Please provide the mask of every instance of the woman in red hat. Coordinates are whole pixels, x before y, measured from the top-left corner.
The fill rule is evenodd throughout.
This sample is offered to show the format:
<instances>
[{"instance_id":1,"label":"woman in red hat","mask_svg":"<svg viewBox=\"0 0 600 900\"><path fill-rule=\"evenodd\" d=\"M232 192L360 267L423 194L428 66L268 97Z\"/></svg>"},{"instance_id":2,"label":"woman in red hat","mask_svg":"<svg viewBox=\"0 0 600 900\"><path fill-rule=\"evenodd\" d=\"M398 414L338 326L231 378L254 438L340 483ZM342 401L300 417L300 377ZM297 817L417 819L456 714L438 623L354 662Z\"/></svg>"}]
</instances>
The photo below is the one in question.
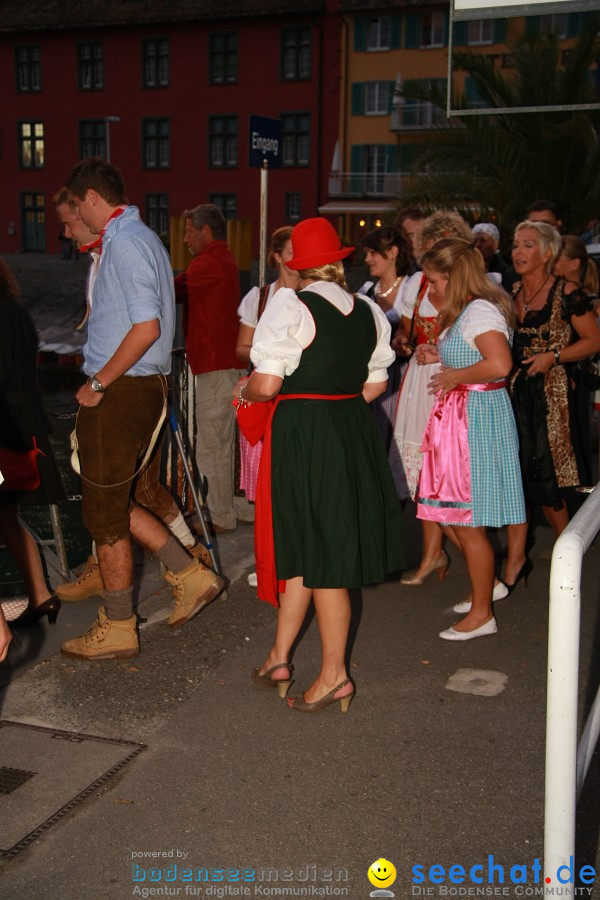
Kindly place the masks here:
<instances>
[{"instance_id":1,"label":"woman in red hat","mask_svg":"<svg viewBox=\"0 0 600 900\"><path fill-rule=\"evenodd\" d=\"M281 289L258 323L250 356L256 368L249 380L241 380L237 397L239 407L275 398L265 437L259 477L255 534L259 596L279 607L276 638L264 664L253 672L253 682L260 687L277 687L284 698L291 682L290 652L313 599L322 643L322 664L318 676L302 696L287 701L290 708L303 712L316 712L338 701L345 712L356 690L346 671L346 649L351 613L348 589L384 581L388 574L404 567L401 539L401 512L382 441L367 403L386 390L387 369L395 357L389 346L390 326L377 305L348 293L342 262L355 248L343 248L333 226L321 217L301 221L292 231L293 258L285 264L300 274L301 290Z\"/></svg>"}]
</instances>

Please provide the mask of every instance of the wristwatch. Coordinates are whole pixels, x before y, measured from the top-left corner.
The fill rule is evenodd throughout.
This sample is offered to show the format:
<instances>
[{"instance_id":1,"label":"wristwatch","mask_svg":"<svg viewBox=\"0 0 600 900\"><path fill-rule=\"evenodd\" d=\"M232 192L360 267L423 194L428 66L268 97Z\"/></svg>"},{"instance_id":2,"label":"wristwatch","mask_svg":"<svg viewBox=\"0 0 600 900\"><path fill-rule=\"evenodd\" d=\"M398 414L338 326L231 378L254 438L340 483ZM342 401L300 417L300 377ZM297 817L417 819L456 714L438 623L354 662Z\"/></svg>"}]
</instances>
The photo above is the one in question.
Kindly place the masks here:
<instances>
[{"instance_id":1,"label":"wristwatch","mask_svg":"<svg viewBox=\"0 0 600 900\"><path fill-rule=\"evenodd\" d=\"M90 379L89 383L92 390L98 393L103 393L105 389L101 382L97 378L94 374Z\"/></svg>"}]
</instances>

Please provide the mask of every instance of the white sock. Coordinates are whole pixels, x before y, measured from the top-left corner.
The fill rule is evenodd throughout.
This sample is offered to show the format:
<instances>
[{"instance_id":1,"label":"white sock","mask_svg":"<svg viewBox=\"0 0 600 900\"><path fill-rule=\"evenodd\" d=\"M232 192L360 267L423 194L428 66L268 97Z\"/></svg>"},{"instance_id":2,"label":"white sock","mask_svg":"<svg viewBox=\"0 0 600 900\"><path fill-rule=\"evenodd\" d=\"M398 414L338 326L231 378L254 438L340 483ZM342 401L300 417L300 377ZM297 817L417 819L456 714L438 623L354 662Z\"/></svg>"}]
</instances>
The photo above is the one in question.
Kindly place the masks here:
<instances>
[{"instance_id":1,"label":"white sock","mask_svg":"<svg viewBox=\"0 0 600 900\"><path fill-rule=\"evenodd\" d=\"M196 539L192 534L184 519L183 515L180 512L176 519L172 522L168 523L168 527L173 535L185 546L188 547L195 545Z\"/></svg>"}]
</instances>

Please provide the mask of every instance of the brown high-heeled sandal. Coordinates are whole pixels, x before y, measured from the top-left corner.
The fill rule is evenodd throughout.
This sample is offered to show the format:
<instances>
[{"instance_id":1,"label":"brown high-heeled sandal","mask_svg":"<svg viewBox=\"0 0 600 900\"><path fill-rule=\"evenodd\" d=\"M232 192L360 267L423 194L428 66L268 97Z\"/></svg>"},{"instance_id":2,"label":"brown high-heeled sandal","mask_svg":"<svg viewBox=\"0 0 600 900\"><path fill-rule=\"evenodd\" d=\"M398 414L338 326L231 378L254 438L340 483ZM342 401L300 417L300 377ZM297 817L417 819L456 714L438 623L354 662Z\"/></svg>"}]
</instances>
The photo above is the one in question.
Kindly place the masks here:
<instances>
[{"instance_id":1,"label":"brown high-heeled sandal","mask_svg":"<svg viewBox=\"0 0 600 900\"><path fill-rule=\"evenodd\" d=\"M259 688L272 688L277 687L280 699L285 699L292 682L292 677L293 668L289 663L285 662L274 665L262 674L259 675L260 667L255 668L251 676L253 683ZM288 669L289 675L289 679L276 679L270 677L271 673L282 668Z\"/></svg>"},{"instance_id":2,"label":"brown high-heeled sandal","mask_svg":"<svg viewBox=\"0 0 600 900\"><path fill-rule=\"evenodd\" d=\"M408 573L402 576L399 583L403 585L413 585L411 586L421 585L435 572L437 572L437 576L440 583L445 578L450 563L450 559L444 550L441 550L439 556L435 558L424 557L423 562L429 564L422 575L418 575L418 569Z\"/></svg>"},{"instance_id":3,"label":"brown high-heeled sandal","mask_svg":"<svg viewBox=\"0 0 600 900\"><path fill-rule=\"evenodd\" d=\"M334 703L339 701L342 713L347 713L351 702L356 692L354 685L351 679L346 679L338 685L331 691L318 700L313 702L306 702L303 694L302 697L289 698L287 702L289 708L300 712L311 713L317 713ZM349 693L340 697L335 696L339 691L349 684L352 684L353 690Z\"/></svg>"}]
</instances>

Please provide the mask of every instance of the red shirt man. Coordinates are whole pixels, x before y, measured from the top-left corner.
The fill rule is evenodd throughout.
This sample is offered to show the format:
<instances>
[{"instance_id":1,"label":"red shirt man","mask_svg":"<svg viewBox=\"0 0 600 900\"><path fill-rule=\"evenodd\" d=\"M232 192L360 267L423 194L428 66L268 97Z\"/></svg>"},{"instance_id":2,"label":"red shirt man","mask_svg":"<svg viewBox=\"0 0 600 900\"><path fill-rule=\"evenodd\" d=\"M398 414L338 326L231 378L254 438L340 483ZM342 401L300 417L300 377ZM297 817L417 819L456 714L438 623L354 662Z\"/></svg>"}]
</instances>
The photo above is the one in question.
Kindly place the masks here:
<instances>
[{"instance_id":1,"label":"red shirt man","mask_svg":"<svg viewBox=\"0 0 600 900\"><path fill-rule=\"evenodd\" d=\"M240 299L239 273L233 256L226 243L226 221L218 208L211 204L203 204L184 212L186 227L184 240L193 258L187 269L175 278L176 300L185 304L183 321L188 361L195 378L196 404L196 458L199 471L208 479L207 504L214 530L218 532L234 530L238 521L253 521L253 508L245 498L234 497L235 414L231 402L231 392L244 371L235 351L239 326L237 311Z\"/></svg>"}]
</instances>

